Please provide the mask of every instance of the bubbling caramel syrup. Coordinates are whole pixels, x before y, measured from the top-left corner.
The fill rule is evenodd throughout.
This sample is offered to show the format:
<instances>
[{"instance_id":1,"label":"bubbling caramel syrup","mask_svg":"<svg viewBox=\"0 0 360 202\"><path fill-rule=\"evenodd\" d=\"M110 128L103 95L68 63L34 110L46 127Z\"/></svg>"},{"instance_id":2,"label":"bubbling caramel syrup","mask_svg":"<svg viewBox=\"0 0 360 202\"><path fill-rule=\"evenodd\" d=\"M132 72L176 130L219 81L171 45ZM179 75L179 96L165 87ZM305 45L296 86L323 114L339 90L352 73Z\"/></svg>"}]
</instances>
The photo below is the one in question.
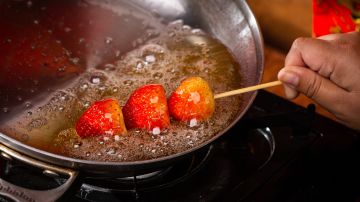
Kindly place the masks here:
<instances>
[{"instance_id":1,"label":"bubbling caramel syrup","mask_svg":"<svg viewBox=\"0 0 360 202\"><path fill-rule=\"evenodd\" d=\"M183 24L181 20L168 23L163 23L157 18L131 5L126 10L122 7L110 6L105 3L99 4L94 1L71 3L64 1L50 1L45 4L36 2L29 6L41 13L41 9L48 10L55 4L72 9L76 9L81 13L94 13L107 18L103 23L112 22L112 27L107 29L105 25L100 25L99 32L91 27L95 23L99 23L94 16L81 17L70 24L69 17L64 13L52 13L58 21L59 26L48 25L46 21L42 24L41 18L35 19L41 25L52 30L58 39L69 51L74 63L85 70L75 78L56 88L52 87L46 96L39 94L33 102L29 99L11 112L11 108L3 104L0 117L13 117L6 119L0 119L1 124L0 128L1 132L29 145L49 152L75 158L99 161L134 161L158 158L186 151L207 141L226 128L236 117L239 112L241 97L237 96L216 100L216 107L214 115L208 120L200 122L185 123L171 120L171 126L157 134L146 131L133 129L129 130L127 136L112 135L82 139L78 137L74 128L76 122L81 115L93 102L108 97L113 97L119 100L120 105L124 106L131 93L140 86L155 83L163 85L168 96L174 91L183 79L192 76L199 76L207 81L215 93L223 92L241 87L241 76L238 72L239 67L226 47L217 40L199 30ZM121 31L126 29L128 33L117 36ZM78 29L89 30L93 33L86 33ZM71 31L74 35L68 38L67 33ZM125 40L134 37L129 41L123 46Z\"/></svg>"}]
</instances>

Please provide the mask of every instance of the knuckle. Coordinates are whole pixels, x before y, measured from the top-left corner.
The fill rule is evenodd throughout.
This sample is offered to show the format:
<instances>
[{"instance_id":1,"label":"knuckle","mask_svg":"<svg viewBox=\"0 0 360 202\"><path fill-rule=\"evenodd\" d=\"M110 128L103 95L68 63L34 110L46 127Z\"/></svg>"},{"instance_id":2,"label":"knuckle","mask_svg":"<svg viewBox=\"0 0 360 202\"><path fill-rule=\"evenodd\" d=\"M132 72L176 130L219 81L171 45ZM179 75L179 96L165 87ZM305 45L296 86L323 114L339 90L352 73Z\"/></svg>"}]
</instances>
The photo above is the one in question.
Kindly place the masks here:
<instances>
[{"instance_id":1,"label":"knuckle","mask_svg":"<svg viewBox=\"0 0 360 202\"><path fill-rule=\"evenodd\" d=\"M306 43L309 39L305 37L298 37L300 38L295 39L292 45L292 48L299 49L299 47L302 47L304 43Z\"/></svg>"},{"instance_id":2,"label":"knuckle","mask_svg":"<svg viewBox=\"0 0 360 202\"><path fill-rule=\"evenodd\" d=\"M360 41L360 33L354 32L352 33L348 33L334 43L338 45L338 48L342 49L342 50L347 52L347 53L355 51L359 51L360 45L359 47Z\"/></svg>"},{"instance_id":3,"label":"knuckle","mask_svg":"<svg viewBox=\"0 0 360 202\"><path fill-rule=\"evenodd\" d=\"M292 45L285 59L285 65L291 65L298 64L302 58L301 53L305 43L309 40L308 38L304 37L299 37L293 41Z\"/></svg>"}]
</instances>

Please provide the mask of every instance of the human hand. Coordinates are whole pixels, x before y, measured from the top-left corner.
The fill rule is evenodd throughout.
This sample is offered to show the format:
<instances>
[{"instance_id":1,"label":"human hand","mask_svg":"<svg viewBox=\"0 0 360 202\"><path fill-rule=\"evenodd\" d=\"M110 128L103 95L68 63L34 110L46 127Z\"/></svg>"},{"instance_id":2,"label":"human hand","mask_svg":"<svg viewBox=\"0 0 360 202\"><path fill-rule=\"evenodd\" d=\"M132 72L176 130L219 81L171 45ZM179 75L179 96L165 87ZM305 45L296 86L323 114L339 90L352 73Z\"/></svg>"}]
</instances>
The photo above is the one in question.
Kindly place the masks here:
<instances>
[{"instance_id":1,"label":"human hand","mask_svg":"<svg viewBox=\"0 0 360 202\"><path fill-rule=\"evenodd\" d=\"M295 40L289 52L286 57L285 66L278 74L278 79L283 82L286 96L290 99L296 98L300 92L311 98L337 117L339 121L352 128L360 130L360 33L354 32L343 34L333 34L324 36L317 38L300 38Z\"/></svg>"}]
</instances>

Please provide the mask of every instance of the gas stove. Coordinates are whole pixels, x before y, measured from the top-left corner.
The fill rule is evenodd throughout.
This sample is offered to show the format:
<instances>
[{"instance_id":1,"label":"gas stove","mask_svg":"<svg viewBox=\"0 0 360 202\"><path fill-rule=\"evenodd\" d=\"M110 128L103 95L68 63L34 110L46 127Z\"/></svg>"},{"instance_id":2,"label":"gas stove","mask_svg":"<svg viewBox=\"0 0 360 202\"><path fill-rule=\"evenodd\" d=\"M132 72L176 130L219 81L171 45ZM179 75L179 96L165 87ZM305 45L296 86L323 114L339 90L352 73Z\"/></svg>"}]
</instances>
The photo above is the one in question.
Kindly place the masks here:
<instances>
[{"instance_id":1,"label":"gas stove","mask_svg":"<svg viewBox=\"0 0 360 202\"><path fill-rule=\"evenodd\" d=\"M165 169L143 175L123 178L97 178L81 173L71 188L61 197L59 201L207 201L360 201L360 160L359 137L357 133L331 120L316 114L314 105L303 108L265 91L259 91L255 100L248 112L233 128L212 144L188 157L181 160ZM50 189L58 186L67 180L59 177L51 178L34 169L18 163L2 160L2 178L15 184L32 189ZM0 196L1 202L9 199Z\"/></svg>"}]
</instances>

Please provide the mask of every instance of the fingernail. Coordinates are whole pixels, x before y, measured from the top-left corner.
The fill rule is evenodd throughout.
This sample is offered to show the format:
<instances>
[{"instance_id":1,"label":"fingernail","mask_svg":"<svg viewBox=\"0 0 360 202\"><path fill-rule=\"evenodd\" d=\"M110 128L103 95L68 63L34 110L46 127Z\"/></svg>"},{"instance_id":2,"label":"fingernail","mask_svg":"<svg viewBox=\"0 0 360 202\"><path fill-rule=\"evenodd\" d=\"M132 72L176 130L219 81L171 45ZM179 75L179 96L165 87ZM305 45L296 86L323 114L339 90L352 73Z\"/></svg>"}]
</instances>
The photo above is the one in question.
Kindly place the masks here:
<instances>
[{"instance_id":1,"label":"fingernail","mask_svg":"<svg viewBox=\"0 0 360 202\"><path fill-rule=\"evenodd\" d=\"M296 87L299 85L299 76L295 73L291 71L281 70L280 71L278 74L278 79L282 82L291 86Z\"/></svg>"}]
</instances>

